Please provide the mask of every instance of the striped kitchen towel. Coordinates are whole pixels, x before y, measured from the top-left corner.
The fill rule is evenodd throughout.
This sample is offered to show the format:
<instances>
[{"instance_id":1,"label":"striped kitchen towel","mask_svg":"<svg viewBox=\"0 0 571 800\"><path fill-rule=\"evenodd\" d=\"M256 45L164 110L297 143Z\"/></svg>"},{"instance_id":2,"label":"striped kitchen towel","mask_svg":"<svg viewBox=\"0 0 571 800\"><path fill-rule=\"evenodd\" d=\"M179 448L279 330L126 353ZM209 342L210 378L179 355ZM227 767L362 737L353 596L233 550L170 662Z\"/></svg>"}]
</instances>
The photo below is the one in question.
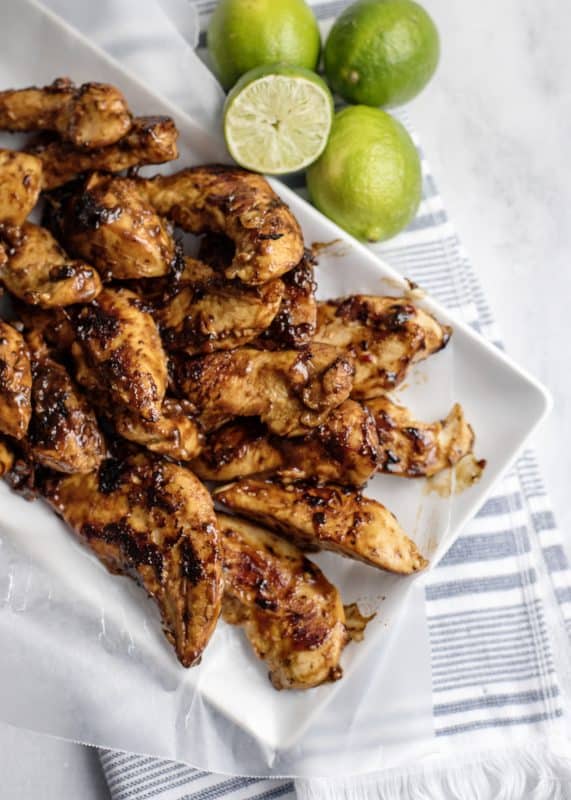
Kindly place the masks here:
<instances>
[{"instance_id":1,"label":"striped kitchen towel","mask_svg":"<svg viewBox=\"0 0 571 800\"><path fill-rule=\"evenodd\" d=\"M212 800L225 797L234 800L285 798L296 793L303 798L445 798L571 798L571 761L566 747L568 727L565 696L570 678L566 660L571 619L571 570L532 451L526 451L498 486L492 496L427 579L424 598L425 616L431 643L434 753L439 754L416 765L409 763L364 778L339 780L317 779L292 781L221 776L197 770L183 764L109 751L99 751L113 800ZM501 347L500 337L476 275L457 238L423 156L424 192L418 215L408 230L387 244L372 246L388 263L420 285L488 339ZM312 3L324 26L348 3L343 0ZM112 53L136 48L139 44L126 28L114 33ZM201 28L199 46L205 46L204 30L215 1L197 0ZM173 21L181 9L175 0L161 0ZM372 726L362 734L375 741L374 714Z\"/></svg>"}]
</instances>

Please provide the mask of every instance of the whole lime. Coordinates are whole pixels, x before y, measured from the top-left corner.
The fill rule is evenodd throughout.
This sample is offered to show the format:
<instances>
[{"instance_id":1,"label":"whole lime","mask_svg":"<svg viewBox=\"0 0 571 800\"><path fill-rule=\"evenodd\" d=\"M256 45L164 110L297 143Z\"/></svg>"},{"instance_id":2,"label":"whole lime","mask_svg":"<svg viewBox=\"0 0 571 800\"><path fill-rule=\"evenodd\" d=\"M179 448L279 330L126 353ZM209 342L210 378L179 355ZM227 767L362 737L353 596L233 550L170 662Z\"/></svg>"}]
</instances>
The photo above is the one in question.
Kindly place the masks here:
<instances>
[{"instance_id":1,"label":"whole lime","mask_svg":"<svg viewBox=\"0 0 571 800\"><path fill-rule=\"evenodd\" d=\"M335 116L326 148L318 160L307 171L307 184L311 200L317 208L358 239L371 241L383 240L393 236L405 227L414 216L420 202L422 180L419 156L407 131L398 121L382 110L360 105L346 107Z\"/></svg>"},{"instance_id":2,"label":"whole lime","mask_svg":"<svg viewBox=\"0 0 571 800\"><path fill-rule=\"evenodd\" d=\"M309 6L302 0L220 0L211 18L207 36L208 50L216 73L224 88L228 89L245 73L255 67L279 62L314 70L317 66L320 54L321 42L317 22Z\"/></svg>"},{"instance_id":3,"label":"whole lime","mask_svg":"<svg viewBox=\"0 0 571 800\"><path fill-rule=\"evenodd\" d=\"M438 64L440 48L438 32L432 19L422 7L412 0L359 0L341 14L334 24L327 39L324 51L325 72L331 87L349 102L384 107L398 106L414 98L430 80Z\"/></svg>"}]
</instances>

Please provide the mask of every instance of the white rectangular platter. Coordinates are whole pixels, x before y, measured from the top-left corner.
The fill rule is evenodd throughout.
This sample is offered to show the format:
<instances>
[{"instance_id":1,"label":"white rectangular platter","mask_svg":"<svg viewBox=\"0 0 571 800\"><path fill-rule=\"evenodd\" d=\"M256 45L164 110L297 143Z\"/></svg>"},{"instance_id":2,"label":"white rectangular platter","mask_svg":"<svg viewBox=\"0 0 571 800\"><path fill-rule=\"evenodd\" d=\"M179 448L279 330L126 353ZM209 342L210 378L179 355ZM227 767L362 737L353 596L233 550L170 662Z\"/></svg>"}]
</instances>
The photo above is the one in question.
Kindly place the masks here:
<instances>
[{"instance_id":1,"label":"white rectangular platter","mask_svg":"<svg viewBox=\"0 0 571 800\"><path fill-rule=\"evenodd\" d=\"M335 683L306 693L274 692L267 679L265 666L255 660L240 631L220 625L200 667L185 672L178 664L164 638L153 606L129 580L109 576L41 502L30 504L0 485L0 606L0 631L9 630L13 615L19 618L5 655L8 670L19 664L21 683L28 693L28 707L17 710L9 697L3 698L5 719L41 729L51 728L38 722L51 704L59 703L61 724L52 732L110 747L118 742L102 722L90 724L104 706L116 710L108 725L130 727L129 749L150 751L142 730L150 724L163 727L164 738L176 738L175 725L184 724L187 700L197 690L200 696L267 747L283 749L292 745L336 691ZM427 297L422 305L454 328L453 345L417 368L401 397L423 419L443 418L454 401L461 402L477 434L477 455L488 460L482 481L450 501L423 492L422 483L387 477L376 477L366 492L387 504L433 562L438 560L479 507L550 406L548 394L533 378ZM118 85L136 113L173 115L180 132L180 160L169 169L221 159L211 137L185 114L153 94L75 32L35 5L26 2L4 5L0 37L1 85L6 88L46 83L65 74L77 82L96 79ZM399 275L281 183L273 184L301 222L307 243L339 241L337 245L323 250L317 272L320 297L334 297L351 293L400 294L408 287ZM412 579L395 578L328 555L317 559L328 575L340 588L346 603L358 599L381 610L361 645L348 648L344 659L345 681L351 681L353 663L376 650L382 659L388 633L396 624ZM17 146L17 139L2 135L0 146ZM52 689L49 699L37 687L38 679ZM149 705L141 709L140 697L144 691Z\"/></svg>"}]
</instances>

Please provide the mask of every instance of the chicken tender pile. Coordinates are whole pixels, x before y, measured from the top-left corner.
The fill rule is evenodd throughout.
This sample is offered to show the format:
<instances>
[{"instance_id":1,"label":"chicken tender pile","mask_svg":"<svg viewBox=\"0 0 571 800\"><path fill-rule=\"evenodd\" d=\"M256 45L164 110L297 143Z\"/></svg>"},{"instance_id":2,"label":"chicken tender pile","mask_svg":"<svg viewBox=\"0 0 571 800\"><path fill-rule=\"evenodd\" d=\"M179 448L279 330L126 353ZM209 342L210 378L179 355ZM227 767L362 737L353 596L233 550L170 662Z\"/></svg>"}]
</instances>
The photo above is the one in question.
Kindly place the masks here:
<instances>
[{"instance_id":1,"label":"chicken tender pile","mask_svg":"<svg viewBox=\"0 0 571 800\"><path fill-rule=\"evenodd\" d=\"M50 85L0 92L0 130L35 133L25 151L0 150L0 284L9 301L6 319L0 319L0 474L14 489L43 498L111 573L133 577L157 604L165 633L183 667L198 664L220 618L242 628L256 655L267 663L275 689L307 689L341 677L341 653L351 639L360 640L367 621L354 605L344 607L339 591L305 553L325 549L370 568L407 576L428 564L388 507L366 496L366 484L378 471L400 478L427 478L473 454L474 434L458 404L443 421L421 422L387 394L403 382L412 365L446 347L452 331L405 297L354 296L317 302L314 261L295 216L262 176L229 166L201 165L143 179L132 168L176 160L178 131L170 118L134 116L118 88L93 82L78 86L63 78ZM199 237L196 251L185 252L183 233Z\"/></svg>"}]
</instances>

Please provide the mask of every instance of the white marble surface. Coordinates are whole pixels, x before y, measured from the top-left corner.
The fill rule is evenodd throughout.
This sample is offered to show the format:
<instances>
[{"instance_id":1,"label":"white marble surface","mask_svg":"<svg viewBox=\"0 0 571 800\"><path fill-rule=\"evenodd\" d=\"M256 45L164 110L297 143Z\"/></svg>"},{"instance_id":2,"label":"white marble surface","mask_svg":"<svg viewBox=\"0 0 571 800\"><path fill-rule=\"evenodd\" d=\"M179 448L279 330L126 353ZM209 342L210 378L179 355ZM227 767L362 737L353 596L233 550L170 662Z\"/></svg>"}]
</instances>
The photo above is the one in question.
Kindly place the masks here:
<instances>
[{"instance_id":1,"label":"white marble surface","mask_svg":"<svg viewBox=\"0 0 571 800\"><path fill-rule=\"evenodd\" d=\"M567 504L571 471L571 371L568 366L571 284L571 171L569 167L569 147L571 140L571 53L568 34L571 24L571 6L561 0L500 0L481 0L477 3L424 0L439 26L443 45L442 60L434 82L410 109L449 213L478 272L497 319L509 354L549 387L554 397L554 411L534 438L562 531L571 532L571 505Z\"/></svg>"},{"instance_id":2,"label":"white marble surface","mask_svg":"<svg viewBox=\"0 0 571 800\"><path fill-rule=\"evenodd\" d=\"M568 32L571 28L571 6L563 0L481 0L477 3L423 0L437 22L443 41L442 63L433 84L410 108L449 212L476 267L493 306L508 349L512 356L549 386L556 400L553 414L534 438L563 532L571 530L571 507L566 504L571 468L571 371L569 363L571 320L571 171L568 165L571 136L571 51ZM98 800L108 797L93 750L0 726L1 800L59 800L64 797Z\"/></svg>"}]
</instances>

